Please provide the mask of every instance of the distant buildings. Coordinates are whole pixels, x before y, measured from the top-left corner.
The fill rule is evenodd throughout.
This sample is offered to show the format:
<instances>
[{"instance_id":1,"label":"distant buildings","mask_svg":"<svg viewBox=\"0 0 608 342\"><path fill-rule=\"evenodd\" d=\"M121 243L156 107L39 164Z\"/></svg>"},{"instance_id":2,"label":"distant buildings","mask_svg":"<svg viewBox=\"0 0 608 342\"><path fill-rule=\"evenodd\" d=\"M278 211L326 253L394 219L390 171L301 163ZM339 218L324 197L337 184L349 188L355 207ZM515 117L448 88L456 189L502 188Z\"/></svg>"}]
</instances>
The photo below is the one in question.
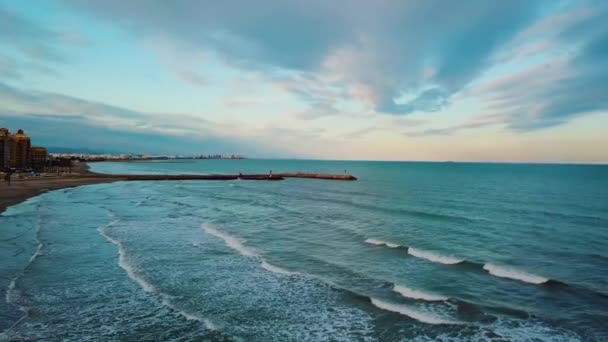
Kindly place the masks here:
<instances>
[{"instance_id":1,"label":"distant buildings","mask_svg":"<svg viewBox=\"0 0 608 342\"><path fill-rule=\"evenodd\" d=\"M167 156L163 155L143 155L121 154L92 154L70 153L50 153L50 159L64 158L85 161L140 161L163 160L195 159L245 159L244 156L235 154L227 155L216 154L208 155L171 155Z\"/></svg>"},{"instance_id":2,"label":"distant buildings","mask_svg":"<svg viewBox=\"0 0 608 342\"><path fill-rule=\"evenodd\" d=\"M31 146L31 140L21 128L15 134L11 134L7 128L0 128L0 172L9 169L15 169L22 170L31 169L39 171L44 170L52 170L57 166L61 166L65 160L98 161L161 160L188 159L246 159L241 155L236 154L226 155L219 154L201 155L194 155L186 156L182 155L174 156L162 156L122 154L91 154L69 153L48 153L47 148L36 146Z\"/></svg>"},{"instance_id":3,"label":"distant buildings","mask_svg":"<svg viewBox=\"0 0 608 342\"><path fill-rule=\"evenodd\" d=\"M38 169L43 169L47 162L48 156L46 148L42 147L32 147L30 139L21 128L14 134L10 134L9 130L5 128L0 128L0 171L8 168L21 169L33 168Z\"/></svg>"},{"instance_id":4,"label":"distant buildings","mask_svg":"<svg viewBox=\"0 0 608 342\"><path fill-rule=\"evenodd\" d=\"M48 161L48 153L46 148L42 147L31 147L30 152L31 166L35 169L42 169L47 165Z\"/></svg>"}]
</instances>

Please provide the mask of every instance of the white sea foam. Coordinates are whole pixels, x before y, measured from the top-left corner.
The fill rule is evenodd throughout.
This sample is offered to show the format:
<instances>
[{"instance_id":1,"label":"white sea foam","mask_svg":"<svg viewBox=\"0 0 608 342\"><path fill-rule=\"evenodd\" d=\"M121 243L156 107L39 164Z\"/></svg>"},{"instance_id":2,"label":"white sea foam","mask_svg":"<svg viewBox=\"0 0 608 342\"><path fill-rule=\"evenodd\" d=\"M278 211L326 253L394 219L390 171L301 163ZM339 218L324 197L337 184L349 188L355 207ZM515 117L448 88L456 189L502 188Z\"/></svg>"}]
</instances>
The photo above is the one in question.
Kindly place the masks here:
<instances>
[{"instance_id":1,"label":"white sea foam","mask_svg":"<svg viewBox=\"0 0 608 342\"><path fill-rule=\"evenodd\" d=\"M237 250L241 254L247 257L254 257L259 256L254 251L247 247L243 245L241 241L234 237L230 235L211 226L210 224L204 223L202 227L206 233L211 235L222 239L228 247Z\"/></svg>"},{"instance_id":2,"label":"white sea foam","mask_svg":"<svg viewBox=\"0 0 608 342\"><path fill-rule=\"evenodd\" d=\"M195 321L203 323L209 330L218 330L216 325L214 324L208 319L203 318L197 315L180 309L174 305L169 299L167 295L160 293L163 299L162 303L166 306L176 311L176 312L187 320L191 321Z\"/></svg>"},{"instance_id":3,"label":"white sea foam","mask_svg":"<svg viewBox=\"0 0 608 342\"><path fill-rule=\"evenodd\" d=\"M396 248L400 247L400 245L391 243L376 239L371 238L366 240L365 241L365 242L370 244L377 245L381 246L382 245L386 246L390 248Z\"/></svg>"},{"instance_id":4,"label":"white sea foam","mask_svg":"<svg viewBox=\"0 0 608 342\"><path fill-rule=\"evenodd\" d=\"M260 266L265 269L269 271L277 274L286 275L297 275L300 273L289 271L287 270L269 263L262 257L251 249L243 244L240 240L226 233L215 228L209 224L205 223L201 226L206 233L224 240L225 244L231 248L237 251L241 254L247 257L255 258L260 261Z\"/></svg>"},{"instance_id":5,"label":"white sea foam","mask_svg":"<svg viewBox=\"0 0 608 342\"><path fill-rule=\"evenodd\" d=\"M122 243L108 235L103 228L99 227L98 230L101 235L107 240L113 244L117 246L118 250L119 258L118 265L122 268L127 272L128 277L134 281L139 284L142 289L147 292L152 293L156 292L155 287L144 279L134 267L128 263L125 255L126 253Z\"/></svg>"},{"instance_id":6,"label":"white sea foam","mask_svg":"<svg viewBox=\"0 0 608 342\"><path fill-rule=\"evenodd\" d=\"M276 266L272 265L265 261L262 261L261 266L265 269L271 272L279 274L288 275L296 275L299 273L295 272L292 272Z\"/></svg>"},{"instance_id":7,"label":"white sea foam","mask_svg":"<svg viewBox=\"0 0 608 342\"><path fill-rule=\"evenodd\" d=\"M30 264L35 261L36 258L42 254L43 243L39 243L37 249L34 254L30 257L30 261L29 262Z\"/></svg>"},{"instance_id":8,"label":"white sea foam","mask_svg":"<svg viewBox=\"0 0 608 342\"><path fill-rule=\"evenodd\" d=\"M433 262L450 265L453 264L457 264L463 262L464 260L449 256L445 256L435 253L410 247L408 250L408 254L416 257L425 259Z\"/></svg>"},{"instance_id":9,"label":"white sea foam","mask_svg":"<svg viewBox=\"0 0 608 342\"><path fill-rule=\"evenodd\" d=\"M498 277L507 278L529 283L534 284L541 284L546 282L550 279L535 275L531 274L508 267L494 265L494 264L487 263L482 268L487 271L491 274Z\"/></svg>"},{"instance_id":10,"label":"white sea foam","mask_svg":"<svg viewBox=\"0 0 608 342\"><path fill-rule=\"evenodd\" d=\"M25 306L17 304L17 300L16 300L19 296L16 286L17 281L23 276L25 272L34 262L38 256L42 255L42 250L44 246L39 239L40 230L41 226L39 224L36 233L36 240L38 243L37 249L30 258L28 263L19 274L18 274L12 279L7 288L5 295L5 300L7 304L17 305L20 311L24 312L23 316L6 329L4 332L5 333L9 331L14 327L21 323L25 319L29 316L29 308ZM0 337L2 337L1 333Z\"/></svg>"},{"instance_id":11,"label":"white sea foam","mask_svg":"<svg viewBox=\"0 0 608 342\"><path fill-rule=\"evenodd\" d=\"M423 323L432 324L462 324L459 322L447 320L441 317L438 317L430 313L418 310L402 304L397 304L384 301L375 298L371 298L371 303L375 306L381 309L401 314L409 317Z\"/></svg>"},{"instance_id":12,"label":"white sea foam","mask_svg":"<svg viewBox=\"0 0 608 342\"><path fill-rule=\"evenodd\" d=\"M448 297L438 295L417 290L412 289L404 286L394 285L393 290L398 293L407 298L418 299L429 301L443 301L448 299Z\"/></svg>"},{"instance_id":13,"label":"white sea foam","mask_svg":"<svg viewBox=\"0 0 608 342\"><path fill-rule=\"evenodd\" d=\"M117 246L119 257L119 266L125 270L129 278L136 282L145 292L158 294L162 299L163 305L169 307L188 320L198 321L204 324L209 330L217 330L216 326L210 321L194 314L180 309L171 303L170 296L158 291L155 286L145 280L133 266L129 264L125 256L126 252L121 242L111 237L105 232L105 228L115 225L118 221L117 219L104 227L98 228L99 233L111 243Z\"/></svg>"}]
</instances>

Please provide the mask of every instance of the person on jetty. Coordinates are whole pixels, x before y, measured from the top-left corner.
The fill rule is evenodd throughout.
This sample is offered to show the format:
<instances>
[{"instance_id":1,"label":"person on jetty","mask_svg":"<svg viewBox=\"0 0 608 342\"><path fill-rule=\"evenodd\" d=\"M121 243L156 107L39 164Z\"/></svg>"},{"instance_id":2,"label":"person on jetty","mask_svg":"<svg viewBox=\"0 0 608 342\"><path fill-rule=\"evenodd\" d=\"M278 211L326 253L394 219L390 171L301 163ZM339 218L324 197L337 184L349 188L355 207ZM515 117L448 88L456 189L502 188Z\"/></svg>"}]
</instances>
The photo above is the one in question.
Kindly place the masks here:
<instances>
[{"instance_id":1,"label":"person on jetty","mask_svg":"<svg viewBox=\"0 0 608 342\"><path fill-rule=\"evenodd\" d=\"M269 178L272 178L272 170L270 170L269 173Z\"/></svg>"}]
</instances>

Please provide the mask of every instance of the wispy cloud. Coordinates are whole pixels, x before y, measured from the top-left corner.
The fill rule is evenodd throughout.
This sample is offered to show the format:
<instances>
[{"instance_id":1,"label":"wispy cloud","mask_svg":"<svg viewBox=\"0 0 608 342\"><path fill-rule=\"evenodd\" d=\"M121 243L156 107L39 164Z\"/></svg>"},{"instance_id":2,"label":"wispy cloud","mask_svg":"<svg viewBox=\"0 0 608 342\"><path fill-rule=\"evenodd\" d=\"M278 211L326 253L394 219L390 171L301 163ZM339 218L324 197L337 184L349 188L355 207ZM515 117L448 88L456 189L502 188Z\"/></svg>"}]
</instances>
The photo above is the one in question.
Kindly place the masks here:
<instances>
[{"instance_id":1,"label":"wispy cloud","mask_svg":"<svg viewBox=\"0 0 608 342\"><path fill-rule=\"evenodd\" d=\"M405 114L417 111L437 111L447 104L450 96L464 87L488 65L488 58L497 46L506 41L537 17L537 1L490 2L477 0L457 3L447 3L443 1L412 1L388 0L375 3L360 1L338 1L329 3L320 0L287 2L281 1L267 1L252 3L248 1L229 1L222 4L192 1L172 1L171 11L167 11L165 1L66 1L76 6L124 25L142 36L162 34L178 41L215 50L233 63L254 68L274 67L293 71L323 73L343 88L364 85L370 91L377 111L394 114ZM308 93L312 106L330 107L323 94L313 90ZM408 93L417 94L412 100L401 103L395 100ZM434 18L431 25L426 18Z\"/></svg>"},{"instance_id":2,"label":"wispy cloud","mask_svg":"<svg viewBox=\"0 0 608 342\"><path fill-rule=\"evenodd\" d=\"M608 97L605 92L608 82L608 25L605 20L608 10L608 6L597 3L592 12L584 11L580 7L566 9L564 13L556 13L554 20L546 19L550 23L540 27L550 26L553 37L549 44L565 47L566 53L555 54L537 65L485 82L474 89L474 94L484 100L488 111L501 114L504 123L509 127L516 130L534 130L563 124L576 117L598 111L608 111ZM572 12L572 18L566 15Z\"/></svg>"}]
</instances>

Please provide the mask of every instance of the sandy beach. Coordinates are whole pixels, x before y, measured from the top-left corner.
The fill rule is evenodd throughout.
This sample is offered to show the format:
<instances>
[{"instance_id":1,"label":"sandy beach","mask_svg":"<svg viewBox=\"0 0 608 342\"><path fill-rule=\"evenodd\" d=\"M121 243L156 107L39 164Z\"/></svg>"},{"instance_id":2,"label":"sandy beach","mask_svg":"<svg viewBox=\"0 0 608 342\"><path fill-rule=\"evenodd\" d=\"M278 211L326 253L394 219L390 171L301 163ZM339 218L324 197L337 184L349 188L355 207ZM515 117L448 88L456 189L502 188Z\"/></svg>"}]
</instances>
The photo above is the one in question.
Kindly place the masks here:
<instances>
[{"instance_id":1,"label":"sandy beach","mask_svg":"<svg viewBox=\"0 0 608 342\"><path fill-rule=\"evenodd\" d=\"M161 174L149 175L151 174L139 175L127 174L123 175L103 174L90 172L86 162L75 162L72 167L71 173L63 174L47 174L43 176L29 177L21 177L13 175L10 186L3 180L0 185L0 213L4 212L6 208L24 201L29 198L48 191L84 185L114 182L119 181L168 181L191 180L234 180L238 179L266 181L267 180L282 180L286 178L302 178L346 181L357 180L354 176L347 174L307 173L298 172L292 173L280 173L270 176L266 174L200 174L196 175L186 174L175 175Z\"/></svg>"},{"instance_id":2,"label":"sandy beach","mask_svg":"<svg viewBox=\"0 0 608 342\"><path fill-rule=\"evenodd\" d=\"M43 193L48 191L85 185L120 181L121 179L116 177L108 178L94 177L95 174L88 172L88 167L86 163L74 163L71 174L61 175L56 175L45 177L31 177L20 179L13 175L10 187L4 180L0 184L0 213L4 212L6 208L24 201L29 198Z\"/></svg>"}]
</instances>

